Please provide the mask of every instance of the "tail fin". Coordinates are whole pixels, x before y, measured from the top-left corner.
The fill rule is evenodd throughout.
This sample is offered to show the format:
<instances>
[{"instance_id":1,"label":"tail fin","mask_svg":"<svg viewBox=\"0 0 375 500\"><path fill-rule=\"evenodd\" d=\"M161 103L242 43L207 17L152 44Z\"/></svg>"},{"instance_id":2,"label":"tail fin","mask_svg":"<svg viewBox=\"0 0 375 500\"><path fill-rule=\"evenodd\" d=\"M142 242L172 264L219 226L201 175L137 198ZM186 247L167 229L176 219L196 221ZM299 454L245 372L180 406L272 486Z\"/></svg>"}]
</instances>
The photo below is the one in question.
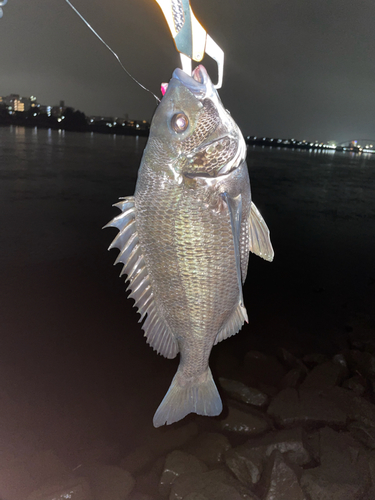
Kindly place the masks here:
<instances>
[{"instance_id":1,"label":"tail fin","mask_svg":"<svg viewBox=\"0 0 375 500\"><path fill-rule=\"evenodd\" d=\"M222 402L212 376L210 368L208 368L207 372L199 379L188 382L183 385L178 382L181 376L178 370L174 377L169 389L154 415L153 423L155 427L159 427L165 424L169 425L182 419L190 413L196 413L199 415L212 416L216 416L220 414L222 410Z\"/></svg>"}]
</instances>

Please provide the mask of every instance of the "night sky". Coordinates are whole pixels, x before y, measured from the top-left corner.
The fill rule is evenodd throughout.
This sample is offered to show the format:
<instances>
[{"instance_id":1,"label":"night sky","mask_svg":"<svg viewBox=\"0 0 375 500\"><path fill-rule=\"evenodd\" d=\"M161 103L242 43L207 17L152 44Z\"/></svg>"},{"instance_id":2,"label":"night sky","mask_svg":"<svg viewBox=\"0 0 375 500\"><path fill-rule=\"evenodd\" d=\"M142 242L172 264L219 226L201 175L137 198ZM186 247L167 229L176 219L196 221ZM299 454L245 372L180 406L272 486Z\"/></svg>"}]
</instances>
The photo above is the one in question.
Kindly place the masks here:
<instances>
[{"instance_id":1,"label":"night sky","mask_svg":"<svg viewBox=\"0 0 375 500\"><path fill-rule=\"evenodd\" d=\"M375 139L375 2L370 0L234 0L219 2L215 0L190 0L197 17L225 53L224 83L220 93L223 103L238 123L244 134L323 141L362 138ZM111 54L88 29L64 0L8 0L0 24L0 96L15 93L25 96L35 95L41 104L56 105L61 101L88 114L124 117L127 113L130 119L150 119L155 109L155 99L139 87L125 74ZM127 69L146 86L159 96L160 82L169 81L172 71L181 64L159 5L152 0L72 0L74 4L118 55ZM207 55L203 61L215 81L216 69Z\"/></svg>"}]
</instances>

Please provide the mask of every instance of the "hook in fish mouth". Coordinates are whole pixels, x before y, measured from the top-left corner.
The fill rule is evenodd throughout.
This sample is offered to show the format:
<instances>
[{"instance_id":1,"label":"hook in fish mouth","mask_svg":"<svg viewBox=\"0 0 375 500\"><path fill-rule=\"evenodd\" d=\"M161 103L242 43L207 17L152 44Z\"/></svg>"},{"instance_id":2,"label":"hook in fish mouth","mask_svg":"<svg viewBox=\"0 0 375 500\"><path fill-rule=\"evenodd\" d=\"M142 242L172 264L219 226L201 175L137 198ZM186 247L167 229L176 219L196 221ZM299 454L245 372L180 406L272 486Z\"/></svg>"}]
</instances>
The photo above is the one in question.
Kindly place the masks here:
<instances>
[{"instance_id":1,"label":"hook in fish mouth","mask_svg":"<svg viewBox=\"0 0 375 500\"><path fill-rule=\"evenodd\" d=\"M193 93L201 95L207 91L207 85L210 80L207 72L203 65L198 65L194 70L191 77L179 68L174 71L172 77L177 79Z\"/></svg>"},{"instance_id":2,"label":"hook in fish mouth","mask_svg":"<svg viewBox=\"0 0 375 500\"><path fill-rule=\"evenodd\" d=\"M210 80L207 71L203 65L199 65L193 70L192 77L179 68L175 69L171 77L174 78L181 82L185 87L198 97L201 97L205 95L207 91L207 87ZM168 87L168 83L161 83L161 90L163 97Z\"/></svg>"}]
</instances>

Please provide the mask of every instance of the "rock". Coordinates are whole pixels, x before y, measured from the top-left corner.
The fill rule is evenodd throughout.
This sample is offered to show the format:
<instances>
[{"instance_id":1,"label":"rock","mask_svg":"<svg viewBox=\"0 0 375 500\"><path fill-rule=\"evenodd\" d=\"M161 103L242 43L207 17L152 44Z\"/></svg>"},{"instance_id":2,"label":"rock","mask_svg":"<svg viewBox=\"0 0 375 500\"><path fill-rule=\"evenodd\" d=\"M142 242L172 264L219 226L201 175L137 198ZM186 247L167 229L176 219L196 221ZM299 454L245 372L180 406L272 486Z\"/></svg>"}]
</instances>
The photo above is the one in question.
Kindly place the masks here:
<instances>
[{"instance_id":1,"label":"rock","mask_svg":"<svg viewBox=\"0 0 375 500\"><path fill-rule=\"evenodd\" d=\"M184 499L189 495L200 493L209 500L238 500L242 499L249 500L258 500L257 497L244 487L227 471L223 469L216 469L211 471L198 474L189 475L185 475L177 479L172 487L171 493L168 500L179 500Z\"/></svg>"},{"instance_id":2,"label":"rock","mask_svg":"<svg viewBox=\"0 0 375 500\"><path fill-rule=\"evenodd\" d=\"M302 427L296 427L296 428L280 430L267 433L265 436L249 440L246 445L253 449L258 449L263 448L268 458L275 449L286 455L289 462L300 466L309 464L312 460L313 456L312 451L309 445L308 437L305 431Z\"/></svg>"},{"instance_id":3,"label":"rock","mask_svg":"<svg viewBox=\"0 0 375 500\"><path fill-rule=\"evenodd\" d=\"M222 434L205 432L200 434L189 443L185 448L186 451L201 460L209 466L216 465L224 460L224 453L231 448L228 438Z\"/></svg>"},{"instance_id":4,"label":"rock","mask_svg":"<svg viewBox=\"0 0 375 500\"><path fill-rule=\"evenodd\" d=\"M300 390L298 394L297 389L289 388L281 391L270 403L267 413L274 418L279 425L283 427L289 427L299 425L305 425L309 426L316 425L329 425L344 426L347 421L347 416L346 412L339 408L334 402L322 397L321 391L307 390Z\"/></svg>"},{"instance_id":5,"label":"rock","mask_svg":"<svg viewBox=\"0 0 375 500\"><path fill-rule=\"evenodd\" d=\"M344 378L347 372L346 368L339 364L332 361L328 361L314 367L311 371L306 377L304 381L301 385L301 389L322 389L333 386L339 385Z\"/></svg>"},{"instance_id":6,"label":"rock","mask_svg":"<svg viewBox=\"0 0 375 500\"><path fill-rule=\"evenodd\" d=\"M343 382L342 387L352 390L356 395L361 396L366 392L366 380L363 376L359 375L354 375L354 376L348 379Z\"/></svg>"},{"instance_id":7,"label":"rock","mask_svg":"<svg viewBox=\"0 0 375 500\"><path fill-rule=\"evenodd\" d=\"M280 389L279 385L278 387L267 385L268 384L259 383L259 390L265 394L270 398L274 397L279 391Z\"/></svg>"},{"instance_id":8,"label":"rock","mask_svg":"<svg viewBox=\"0 0 375 500\"><path fill-rule=\"evenodd\" d=\"M125 457L120 461L119 466L132 474L138 473L151 464L155 457L153 453L150 450L148 446L141 446L131 452Z\"/></svg>"},{"instance_id":9,"label":"rock","mask_svg":"<svg viewBox=\"0 0 375 500\"><path fill-rule=\"evenodd\" d=\"M299 484L298 477L299 473L285 460L283 456L278 450L274 450L271 455L262 477L262 481L261 488L264 492L263 500L307 500Z\"/></svg>"},{"instance_id":10,"label":"rock","mask_svg":"<svg viewBox=\"0 0 375 500\"><path fill-rule=\"evenodd\" d=\"M248 440L245 444L232 449L227 452L225 458L227 465L236 477L245 485L251 487L258 483L267 460L275 449L286 455L289 463L296 465L305 465L311 463L314 457L314 453L309 444L308 437L303 428L294 428L285 430L269 432L265 436Z\"/></svg>"},{"instance_id":11,"label":"rock","mask_svg":"<svg viewBox=\"0 0 375 500\"><path fill-rule=\"evenodd\" d=\"M352 436L367 447L375 450L375 427L370 427L365 425L361 422L354 422L348 425L348 430ZM375 421L374 424L375 426Z\"/></svg>"},{"instance_id":12,"label":"rock","mask_svg":"<svg viewBox=\"0 0 375 500\"><path fill-rule=\"evenodd\" d=\"M147 494L135 491L133 491L127 499L128 500L155 500L155 497Z\"/></svg>"},{"instance_id":13,"label":"rock","mask_svg":"<svg viewBox=\"0 0 375 500\"><path fill-rule=\"evenodd\" d=\"M41 487L53 477L64 477L70 472L64 463L50 449L33 454L27 461L15 461L7 468L0 469L0 498L8 500L18 500L26 497L34 491Z\"/></svg>"},{"instance_id":14,"label":"rock","mask_svg":"<svg viewBox=\"0 0 375 500\"><path fill-rule=\"evenodd\" d=\"M303 357L303 362L309 367L313 367L317 365L321 364L327 361L328 360L326 355L319 353L310 353L312 354L308 354Z\"/></svg>"},{"instance_id":15,"label":"rock","mask_svg":"<svg viewBox=\"0 0 375 500\"><path fill-rule=\"evenodd\" d=\"M244 379L248 385L258 387L265 386L278 387L280 381L287 372L275 356L268 355L255 351L250 351L245 355L244 362Z\"/></svg>"},{"instance_id":16,"label":"rock","mask_svg":"<svg viewBox=\"0 0 375 500\"><path fill-rule=\"evenodd\" d=\"M105 465L92 465L79 468L79 474L88 478L91 485L93 500L125 500L129 495L135 485L135 481L130 473L117 466Z\"/></svg>"},{"instance_id":17,"label":"rock","mask_svg":"<svg viewBox=\"0 0 375 500\"><path fill-rule=\"evenodd\" d=\"M313 459L318 463L320 459L320 437L319 430L311 433L307 435L308 448L311 452Z\"/></svg>"},{"instance_id":18,"label":"rock","mask_svg":"<svg viewBox=\"0 0 375 500\"><path fill-rule=\"evenodd\" d=\"M193 492L184 497L184 500L210 500L207 496L201 493L195 493Z\"/></svg>"},{"instance_id":19,"label":"rock","mask_svg":"<svg viewBox=\"0 0 375 500\"><path fill-rule=\"evenodd\" d=\"M287 366L289 368L293 368L299 365L299 363L302 363L299 359L287 350L284 348L280 348L278 354L279 359L281 360L283 364Z\"/></svg>"},{"instance_id":20,"label":"rock","mask_svg":"<svg viewBox=\"0 0 375 500\"><path fill-rule=\"evenodd\" d=\"M71 477L69 478L62 478L59 480L54 480L48 482L40 488L31 493L26 500L64 500L68 498L72 500L91 500L92 496L90 486L88 480L82 477L75 478Z\"/></svg>"},{"instance_id":21,"label":"rock","mask_svg":"<svg viewBox=\"0 0 375 500\"><path fill-rule=\"evenodd\" d=\"M270 416L274 418L277 423L282 426L287 426L298 425L299 421L301 418L300 404L297 390L293 388L286 388L278 393L271 401L267 411Z\"/></svg>"},{"instance_id":22,"label":"rock","mask_svg":"<svg viewBox=\"0 0 375 500\"><path fill-rule=\"evenodd\" d=\"M371 487L370 489L361 500L374 500L375 498L375 487Z\"/></svg>"},{"instance_id":23,"label":"rock","mask_svg":"<svg viewBox=\"0 0 375 500\"><path fill-rule=\"evenodd\" d=\"M164 468L159 485L159 491L162 496L168 496L172 486L176 480L176 479L185 474L195 474L208 471L208 467L200 460L194 456L182 451L175 450L166 457Z\"/></svg>"},{"instance_id":24,"label":"rock","mask_svg":"<svg viewBox=\"0 0 375 500\"><path fill-rule=\"evenodd\" d=\"M150 470L136 477L136 491L145 494L153 496L159 491L160 478L164 469L165 457L161 457L155 461Z\"/></svg>"},{"instance_id":25,"label":"rock","mask_svg":"<svg viewBox=\"0 0 375 500\"><path fill-rule=\"evenodd\" d=\"M265 454L265 450L261 448L252 448L246 444L244 444L228 451L225 456L225 461L227 466L242 484L249 487L256 485L260 480L263 469L266 456Z\"/></svg>"},{"instance_id":26,"label":"rock","mask_svg":"<svg viewBox=\"0 0 375 500\"><path fill-rule=\"evenodd\" d=\"M240 382L233 380L223 378L219 378L220 384L226 393L232 398L245 403L258 407L265 407L268 403L268 396L257 389L251 388Z\"/></svg>"},{"instance_id":27,"label":"rock","mask_svg":"<svg viewBox=\"0 0 375 500\"><path fill-rule=\"evenodd\" d=\"M175 426L163 426L156 429L154 428L149 431L144 440L147 444L150 452L157 456L163 455L175 449L180 448L197 435L199 429L197 424L193 422L187 424L178 422Z\"/></svg>"},{"instance_id":28,"label":"rock","mask_svg":"<svg viewBox=\"0 0 375 500\"><path fill-rule=\"evenodd\" d=\"M286 366L290 369L295 368L300 368L302 372L306 374L308 373L308 369L304 363L298 358L285 349L281 347L279 355L279 358L285 366Z\"/></svg>"},{"instance_id":29,"label":"rock","mask_svg":"<svg viewBox=\"0 0 375 500\"><path fill-rule=\"evenodd\" d=\"M366 400L365 399L355 395L352 391L341 387L334 387L321 392L321 397L326 400L331 402L336 405L336 407L346 414L349 419L355 421L360 422L368 427L375 427L375 405Z\"/></svg>"},{"instance_id":30,"label":"rock","mask_svg":"<svg viewBox=\"0 0 375 500\"><path fill-rule=\"evenodd\" d=\"M373 379L375 378L375 356L369 352L362 352L358 350L348 350L346 355L350 369L354 372L358 372L359 373L366 378Z\"/></svg>"},{"instance_id":31,"label":"rock","mask_svg":"<svg viewBox=\"0 0 375 500\"><path fill-rule=\"evenodd\" d=\"M261 434L271 428L270 422L265 415L258 411L250 408L243 409L230 405L228 407L228 415L223 419L219 423L221 430L249 436L253 436Z\"/></svg>"},{"instance_id":32,"label":"rock","mask_svg":"<svg viewBox=\"0 0 375 500\"><path fill-rule=\"evenodd\" d=\"M280 388L283 389L290 387L294 388L298 386L299 386L306 376L306 373L304 369L300 367L290 369L285 376L281 379L280 384Z\"/></svg>"},{"instance_id":33,"label":"rock","mask_svg":"<svg viewBox=\"0 0 375 500\"><path fill-rule=\"evenodd\" d=\"M327 427L319 430L320 438L320 459L321 465L315 468L303 471L301 479L301 485L304 490L311 500L360 500L371 487L370 473L368 467L368 459L360 444L353 439L348 432L337 432Z\"/></svg>"},{"instance_id":34,"label":"rock","mask_svg":"<svg viewBox=\"0 0 375 500\"><path fill-rule=\"evenodd\" d=\"M348 372L348 365L345 356L341 353L334 355L332 359L332 362L339 365L340 366L344 369L347 374Z\"/></svg>"},{"instance_id":35,"label":"rock","mask_svg":"<svg viewBox=\"0 0 375 500\"><path fill-rule=\"evenodd\" d=\"M199 491L192 491L187 495L183 497L184 500L188 499L193 500L240 500L243 498L235 488L229 485L223 483L217 482L211 482L204 485L202 485ZM172 498L183 498L181 497L169 497Z\"/></svg>"},{"instance_id":36,"label":"rock","mask_svg":"<svg viewBox=\"0 0 375 500\"><path fill-rule=\"evenodd\" d=\"M367 453L369 467L370 475L372 482L372 484L375 488L375 451L372 451Z\"/></svg>"}]
</instances>

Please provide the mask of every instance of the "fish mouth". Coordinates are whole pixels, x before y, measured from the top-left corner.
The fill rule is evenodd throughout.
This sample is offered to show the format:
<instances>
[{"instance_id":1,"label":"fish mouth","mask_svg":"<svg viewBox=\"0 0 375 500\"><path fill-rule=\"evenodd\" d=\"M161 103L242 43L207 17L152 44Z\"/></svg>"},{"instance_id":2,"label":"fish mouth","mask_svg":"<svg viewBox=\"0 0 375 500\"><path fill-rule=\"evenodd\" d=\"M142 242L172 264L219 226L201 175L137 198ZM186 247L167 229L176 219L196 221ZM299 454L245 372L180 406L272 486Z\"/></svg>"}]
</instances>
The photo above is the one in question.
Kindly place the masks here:
<instances>
[{"instance_id":1,"label":"fish mouth","mask_svg":"<svg viewBox=\"0 0 375 500\"><path fill-rule=\"evenodd\" d=\"M194 70L191 77L180 68L175 69L171 77L178 80L189 90L197 97L201 97L206 95L207 90L207 86L210 81L210 79L206 70L203 65L198 65Z\"/></svg>"}]
</instances>

